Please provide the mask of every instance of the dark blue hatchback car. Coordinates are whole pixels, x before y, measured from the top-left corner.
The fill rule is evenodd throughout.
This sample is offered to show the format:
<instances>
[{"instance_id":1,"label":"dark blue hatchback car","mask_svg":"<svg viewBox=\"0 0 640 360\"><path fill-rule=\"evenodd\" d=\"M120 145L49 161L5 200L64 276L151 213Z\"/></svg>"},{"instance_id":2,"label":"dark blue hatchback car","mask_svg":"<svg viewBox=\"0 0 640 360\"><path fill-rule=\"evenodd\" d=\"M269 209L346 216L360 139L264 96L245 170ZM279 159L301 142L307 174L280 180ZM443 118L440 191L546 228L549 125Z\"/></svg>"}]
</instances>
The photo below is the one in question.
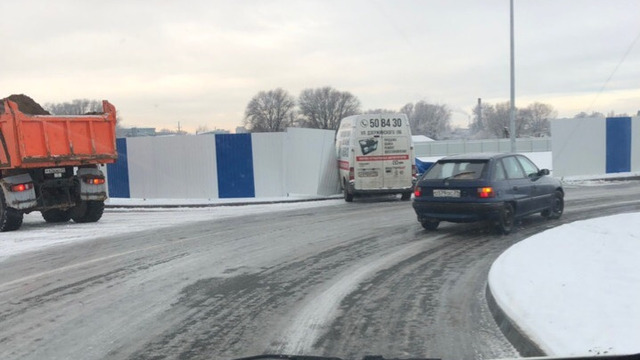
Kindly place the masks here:
<instances>
[{"instance_id":1,"label":"dark blue hatchback car","mask_svg":"<svg viewBox=\"0 0 640 360\"><path fill-rule=\"evenodd\" d=\"M538 213L547 218L555 219L561 217L564 206L564 191L559 180L550 177L548 168L540 170L529 158L519 154L493 154L481 153L445 157L434 164L420 178L415 185L413 207L422 226L428 230L435 230L441 221L460 222L490 221L500 233L507 234L512 230L516 219L532 214Z\"/></svg>"}]
</instances>

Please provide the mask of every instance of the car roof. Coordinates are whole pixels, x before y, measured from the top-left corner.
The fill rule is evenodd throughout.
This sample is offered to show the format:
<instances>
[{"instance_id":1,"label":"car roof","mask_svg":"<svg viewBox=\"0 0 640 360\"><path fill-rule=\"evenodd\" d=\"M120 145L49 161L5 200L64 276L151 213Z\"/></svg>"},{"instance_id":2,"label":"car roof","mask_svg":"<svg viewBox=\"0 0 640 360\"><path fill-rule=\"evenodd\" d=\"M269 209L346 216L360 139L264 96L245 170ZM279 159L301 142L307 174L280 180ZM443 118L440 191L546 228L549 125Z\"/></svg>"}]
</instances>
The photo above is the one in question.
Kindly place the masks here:
<instances>
[{"instance_id":1,"label":"car roof","mask_svg":"<svg viewBox=\"0 0 640 360\"><path fill-rule=\"evenodd\" d=\"M468 154L463 154L448 156L441 159L439 161L458 160L488 160L500 158L505 157L511 155L520 155L513 153L466 153Z\"/></svg>"}]
</instances>

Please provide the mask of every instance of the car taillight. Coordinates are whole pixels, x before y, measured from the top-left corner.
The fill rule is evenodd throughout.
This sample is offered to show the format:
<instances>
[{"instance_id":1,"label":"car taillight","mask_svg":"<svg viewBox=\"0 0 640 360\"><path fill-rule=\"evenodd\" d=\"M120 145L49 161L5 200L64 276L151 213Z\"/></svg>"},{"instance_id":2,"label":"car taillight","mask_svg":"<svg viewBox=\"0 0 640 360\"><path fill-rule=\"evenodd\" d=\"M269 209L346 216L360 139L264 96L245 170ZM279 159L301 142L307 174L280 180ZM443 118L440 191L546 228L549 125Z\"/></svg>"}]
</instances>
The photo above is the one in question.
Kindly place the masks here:
<instances>
[{"instance_id":1,"label":"car taillight","mask_svg":"<svg viewBox=\"0 0 640 360\"><path fill-rule=\"evenodd\" d=\"M478 195L481 198L490 198L495 197L495 194L492 187L483 187L477 189Z\"/></svg>"},{"instance_id":2,"label":"car taillight","mask_svg":"<svg viewBox=\"0 0 640 360\"><path fill-rule=\"evenodd\" d=\"M422 191L420 187L416 187L414 190L414 196L416 197L420 197L422 195Z\"/></svg>"},{"instance_id":3,"label":"car taillight","mask_svg":"<svg viewBox=\"0 0 640 360\"><path fill-rule=\"evenodd\" d=\"M32 189L33 187L33 183L21 183L23 184L19 184L11 185L10 190L13 192L21 192Z\"/></svg>"},{"instance_id":4,"label":"car taillight","mask_svg":"<svg viewBox=\"0 0 640 360\"><path fill-rule=\"evenodd\" d=\"M100 185L105 183L105 179L104 178L90 177L86 177L88 178L84 178L84 182L91 185Z\"/></svg>"},{"instance_id":5,"label":"car taillight","mask_svg":"<svg viewBox=\"0 0 640 360\"><path fill-rule=\"evenodd\" d=\"M355 168L351 167L349 169L349 180L354 180L355 176L354 175L354 169Z\"/></svg>"}]
</instances>

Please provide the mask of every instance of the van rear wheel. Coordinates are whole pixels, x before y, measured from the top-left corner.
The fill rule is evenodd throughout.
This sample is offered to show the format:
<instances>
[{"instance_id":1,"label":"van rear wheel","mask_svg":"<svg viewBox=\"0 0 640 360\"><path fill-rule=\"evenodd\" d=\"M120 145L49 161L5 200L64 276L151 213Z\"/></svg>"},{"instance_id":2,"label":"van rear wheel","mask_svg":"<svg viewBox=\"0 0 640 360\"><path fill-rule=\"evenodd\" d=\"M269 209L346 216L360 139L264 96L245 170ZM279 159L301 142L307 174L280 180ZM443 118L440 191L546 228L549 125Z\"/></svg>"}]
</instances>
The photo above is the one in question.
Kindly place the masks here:
<instances>
[{"instance_id":1,"label":"van rear wheel","mask_svg":"<svg viewBox=\"0 0 640 360\"><path fill-rule=\"evenodd\" d=\"M407 201L411 199L411 197L412 193L410 192L405 192L401 194L401 200L403 201Z\"/></svg>"},{"instance_id":2,"label":"van rear wheel","mask_svg":"<svg viewBox=\"0 0 640 360\"><path fill-rule=\"evenodd\" d=\"M343 192L344 198L346 202L352 202L354 197L352 193L349 192L348 188L345 183L345 185L343 188Z\"/></svg>"}]
</instances>

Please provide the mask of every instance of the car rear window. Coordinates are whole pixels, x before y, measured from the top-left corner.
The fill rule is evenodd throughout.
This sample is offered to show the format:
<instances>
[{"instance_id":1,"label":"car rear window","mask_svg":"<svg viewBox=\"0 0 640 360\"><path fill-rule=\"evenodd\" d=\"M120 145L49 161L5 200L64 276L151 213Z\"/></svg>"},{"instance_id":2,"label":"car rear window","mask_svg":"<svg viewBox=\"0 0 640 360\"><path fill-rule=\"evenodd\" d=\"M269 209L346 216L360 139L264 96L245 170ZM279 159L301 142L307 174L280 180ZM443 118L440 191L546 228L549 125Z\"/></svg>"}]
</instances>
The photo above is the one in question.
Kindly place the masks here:
<instances>
[{"instance_id":1,"label":"car rear window","mask_svg":"<svg viewBox=\"0 0 640 360\"><path fill-rule=\"evenodd\" d=\"M467 180L478 179L482 177L487 161L483 160L452 160L450 161L439 161L432 166L424 175L423 179L446 179Z\"/></svg>"}]
</instances>

